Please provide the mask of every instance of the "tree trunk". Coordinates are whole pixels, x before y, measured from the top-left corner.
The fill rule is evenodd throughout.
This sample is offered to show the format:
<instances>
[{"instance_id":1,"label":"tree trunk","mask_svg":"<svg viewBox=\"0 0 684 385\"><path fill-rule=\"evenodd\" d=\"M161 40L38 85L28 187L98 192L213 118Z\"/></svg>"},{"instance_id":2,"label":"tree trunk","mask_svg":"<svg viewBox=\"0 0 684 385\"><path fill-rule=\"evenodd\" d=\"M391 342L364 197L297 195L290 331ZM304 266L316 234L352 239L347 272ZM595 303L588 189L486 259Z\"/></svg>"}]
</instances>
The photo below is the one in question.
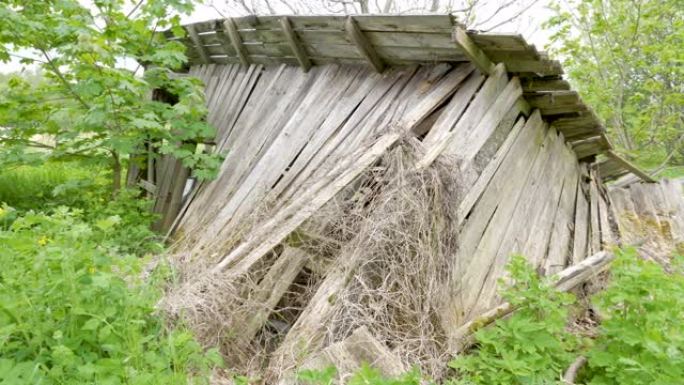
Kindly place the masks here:
<instances>
[{"instance_id":1,"label":"tree trunk","mask_svg":"<svg viewBox=\"0 0 684 385\"><path fill-rule=\"evenodd\" d=\"M122 168L119 155L117 151L112 151L111 153L113 165L112 163L112 187L113 195L116 196L120 190L121 186Z\"/></svg>"}]
</instances>

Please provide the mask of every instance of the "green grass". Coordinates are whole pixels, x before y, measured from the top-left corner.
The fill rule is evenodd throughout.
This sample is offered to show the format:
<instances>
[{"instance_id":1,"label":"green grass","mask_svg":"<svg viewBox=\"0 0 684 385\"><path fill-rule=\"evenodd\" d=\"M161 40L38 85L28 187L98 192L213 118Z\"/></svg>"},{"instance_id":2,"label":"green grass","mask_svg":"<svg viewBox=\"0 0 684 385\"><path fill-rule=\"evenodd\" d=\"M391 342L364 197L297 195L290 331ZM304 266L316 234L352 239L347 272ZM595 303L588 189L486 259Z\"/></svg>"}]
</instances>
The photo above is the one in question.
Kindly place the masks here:
<instances>
[{"instance_id":1,"label":"green grass","mask_svg":"<svg viewBox=\"0 0 684 385\"><path fill-rule=\"evenodd\" d=\"M85 200L92 198L92 194L103 194L109 182L104 168L100 166L72 161L73 162L49 162L39 166L19 166L0 173L0 203L4 202L18 210L39 210L60 205L75 206L82 205Z\"/></svg>"}]
</instances>

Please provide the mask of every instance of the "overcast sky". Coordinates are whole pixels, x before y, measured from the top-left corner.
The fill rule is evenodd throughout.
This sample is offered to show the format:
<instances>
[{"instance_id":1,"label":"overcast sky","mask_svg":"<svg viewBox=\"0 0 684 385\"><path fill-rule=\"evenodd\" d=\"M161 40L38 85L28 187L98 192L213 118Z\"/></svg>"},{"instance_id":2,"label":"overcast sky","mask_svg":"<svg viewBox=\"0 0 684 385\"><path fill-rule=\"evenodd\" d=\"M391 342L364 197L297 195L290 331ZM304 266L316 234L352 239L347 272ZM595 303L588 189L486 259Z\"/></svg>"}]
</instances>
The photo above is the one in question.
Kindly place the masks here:
<instances>
[{"instance_id":1,"label":"overcast sky","mask_svg":"<svg viewBox=\"0 0 684 385\"><path fill-rule=\"evenodd\" d=\"M540 24L550 16L550 12L547 7L547 0L513 0L511 8L526 9L524 14L515 21L503 24L493 30L497 32L505 32L520 33L531 43L542 49L548 43L548 33L540 28ZM204 0L206 4L198 5L192 14L181 18L184 24L220 18L224 15L239 16L245 12L238 7L231 7L226 4L226 0ZM509 0L480 0L483 5L478 12L483 15L489 15L504 2ZM25 67L19 63L17 58L8 63L0 63L0 72L4 73L20 71ZM496 25L507 18L510 12L501 12L480 28ZM297 0L306 1L314 10L321 0ZM29 56L30 52L17 52L22 55ZM90 0L81 0L85 3ZM287 9L282 11L287 14ZM398 0L402 1L412 1L410 0Z\"/></svg>"}]
</instances>

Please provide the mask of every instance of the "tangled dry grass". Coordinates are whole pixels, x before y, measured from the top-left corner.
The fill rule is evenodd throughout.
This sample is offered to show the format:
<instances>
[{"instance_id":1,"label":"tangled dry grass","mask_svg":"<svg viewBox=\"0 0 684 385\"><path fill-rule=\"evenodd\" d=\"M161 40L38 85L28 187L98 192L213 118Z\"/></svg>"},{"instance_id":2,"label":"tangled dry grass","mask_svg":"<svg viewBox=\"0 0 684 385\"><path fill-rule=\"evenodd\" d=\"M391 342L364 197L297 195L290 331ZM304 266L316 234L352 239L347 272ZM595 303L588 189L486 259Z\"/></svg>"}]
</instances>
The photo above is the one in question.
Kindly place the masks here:
<instances>
[{"instance_id":1,"label":"tangled dry grass","mask_svg":"<svg viewBox=\"0 0 684 385\"><path fill-rule=\"evenodd\" d=\"M316 213L287 240L287 245L274 250L246 275L228 278L219 273L209 273L212 263L203 264L178 258L176 267L181 273L181 284L166 297L162 305L167 312L190 325L203 343L219 347L232 368L241 373L260 374L269 363L270 356L283 340L329 272L344 266L348 274L343 288L336 294L331 316L326 323L322 347L345 338L362 325L367 327L375 337L408 363L420 365L426 374L439 379L446 367L445 334L440 325L441 301L446 298L457 242L454 216L460 197L457 166L445 159L426 169L418 170L414 167L421 151L410 138L383 156L381 160ZM263 289L274 287L267 274L284 254L284 247L293 247L305 251L306 257L272 310ZM255 318L267 316L254 332L249 330ZM258 226L260 219L252 221ZM290 368L275 368L284 371Z\"/></svg>"}]
</instances>

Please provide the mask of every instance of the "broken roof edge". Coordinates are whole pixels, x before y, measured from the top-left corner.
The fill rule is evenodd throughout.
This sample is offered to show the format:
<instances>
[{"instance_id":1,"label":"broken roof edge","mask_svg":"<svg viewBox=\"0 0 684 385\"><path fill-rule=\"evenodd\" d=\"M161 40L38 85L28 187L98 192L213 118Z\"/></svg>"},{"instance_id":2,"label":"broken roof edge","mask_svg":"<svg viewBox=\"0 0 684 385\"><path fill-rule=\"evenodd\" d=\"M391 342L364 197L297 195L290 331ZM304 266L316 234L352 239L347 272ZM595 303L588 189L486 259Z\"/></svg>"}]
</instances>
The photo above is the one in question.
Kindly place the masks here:
<instances>
[{"instance_id":1,"label":"broken roof edge","mask_svg":"<svg viewBox=\"0 0 684 385\"><path fill-rule=\"evenodd\" d=\"M605 129L601 121L562 77L563 71L559 61L553 60L530 44L519 34L496 34L467 30L450 14L435 15L285 15L251 16L212 20L184 26L188 37L176 37L169 31L163 32L168 39L181 41L186 47L190 65L239 63L243 65L256 64L290 64L299 66L306 72L311 66L331 63L344 64L368 64L380 73L387 67L411 64L432 64L444 62L472 62L482 73L489 73L495 64L503 63L508 73L521 79L524 98L532 108L539 109L543 118L560 132L576 152L578 159L593 162L597 156L613 150L605 134ZM621 170L631 173L648 182L653 180L635 166L620 164Z\"/></svg>"}]
</instances>

